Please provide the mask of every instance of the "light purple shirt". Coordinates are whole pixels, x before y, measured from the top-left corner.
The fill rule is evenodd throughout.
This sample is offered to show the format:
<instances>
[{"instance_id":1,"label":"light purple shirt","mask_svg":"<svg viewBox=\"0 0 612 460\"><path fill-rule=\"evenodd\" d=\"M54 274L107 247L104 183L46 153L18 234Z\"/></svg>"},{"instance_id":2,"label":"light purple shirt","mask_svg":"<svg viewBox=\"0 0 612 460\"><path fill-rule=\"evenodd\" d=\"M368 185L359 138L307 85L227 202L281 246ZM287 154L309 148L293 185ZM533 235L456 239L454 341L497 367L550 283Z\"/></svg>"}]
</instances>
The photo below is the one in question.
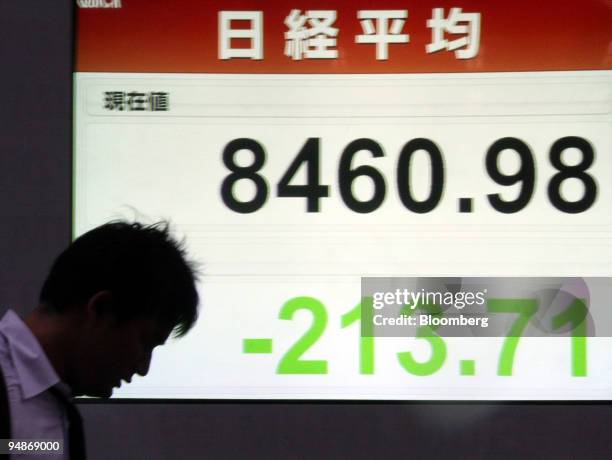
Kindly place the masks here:
<instances>
[{"instance_id":1,"label":"light purple shirt","mask_svg":"<svg viewBox=\"0 0 612 460\"><path fill-rule=\"evenodd\" d=\"M63 408L56 396L49 392L50 388L55 386L70 398L70 388L62 383L38 341L26 325L14 311L8 310L0 322L0 366L5 377L11 418L11 439L38 439L56 440L63 439L64 455L43 454L29 455L11 455L14 459L50 460L69 459L67 437L68 421Z\"/></svg>"}]
</instances>

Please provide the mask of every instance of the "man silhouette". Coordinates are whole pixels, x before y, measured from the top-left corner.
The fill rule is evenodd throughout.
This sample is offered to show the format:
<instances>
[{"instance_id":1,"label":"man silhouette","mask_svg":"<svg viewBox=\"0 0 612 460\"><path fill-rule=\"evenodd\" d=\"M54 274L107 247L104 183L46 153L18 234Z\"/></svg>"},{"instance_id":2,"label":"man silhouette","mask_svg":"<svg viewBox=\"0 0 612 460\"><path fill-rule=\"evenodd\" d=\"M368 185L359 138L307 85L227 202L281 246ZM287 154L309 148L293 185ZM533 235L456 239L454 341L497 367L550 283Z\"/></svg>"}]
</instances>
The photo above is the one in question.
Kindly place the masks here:
<instances>
[{"instance_id":1,"label":"man silhouette","mask_svg":"<svg viewBox=\"0 0 612 460\"><path fill-rule=\"evenodd\" d=\"M171 237L167 223L163 222L149 226L121 221L113 221L87 232L73 242L55 261L41 290L39 306L22 321L15 313L9 310L0 322L0 438L27 439L63 439L65 447L62 458L83 459L85 455L80 418L71 398L76 395L107 397L124 381L129 383L134 374L147 375L153 348L164 343L173 331L177 337L185 334L195 324L199 299L195 285L198 275L194 265L188 261L183 246Z\"/></svg>"}]
</instances>

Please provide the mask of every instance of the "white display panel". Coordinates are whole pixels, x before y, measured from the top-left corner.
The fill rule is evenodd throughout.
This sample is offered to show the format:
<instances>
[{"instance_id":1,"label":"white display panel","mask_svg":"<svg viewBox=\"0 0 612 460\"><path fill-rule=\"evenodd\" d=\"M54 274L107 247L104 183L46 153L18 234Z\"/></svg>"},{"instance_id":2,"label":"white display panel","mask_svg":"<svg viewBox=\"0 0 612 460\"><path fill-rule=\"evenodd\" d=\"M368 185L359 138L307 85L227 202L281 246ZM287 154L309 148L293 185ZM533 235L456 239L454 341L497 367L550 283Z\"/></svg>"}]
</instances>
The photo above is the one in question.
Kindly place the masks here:
<instances>
[{"instance_id":1,"label":"white display panel","mask_svg":"<svg viewBox=\"0 0 612 460\"><path fill-rule=\"evenodd\" d=\"M149 375L115 391L115 396L149 398L384 399L611 399L612 340L605 337L587 337L586 375L572 376L570 338L520 338L511 376L498 376L498 363L505 338L443 338L447 357L439 370L428 376L414 376L398 362L397 353L411 350L417 359L427 360L429 348L423 339L378 337L366 345L372 354L363 373L358 321L342 326L342 317L359 305L361 276L579 276L612 276L611 104L612 73L608 71L408 75L232 75L75 73L74 237L115 217L133 217L133 209L152 219L169 218L186 241L190 255L204 265L201 318L187 337L156 350ZM249 212L238 212L222 198L223 184L232 173L223 160L223 152L235 139L249 139L261 146L263 165L252 170L268 197ZM593 162L583 169L596 187L595 198L578 212L568 212L563 203L580 202L588 185L578 177L563 180L560 187L561 205L550 198L549 187L560 169L550 163L552 145L567 137L583 140L593 149ZM309 153L318 152L319 184L329 188L308 213L306 197L279 197L279 183L310 138ZM485 165L492 146L503 138L515 138L534 161L533 174L511 186L497 184ZM409 165L412 200L425 201L435 185L442 188L440 200L425 212L415 212L404 205L407 193L397 181L405 144L415 139L427 139L438 148L443 164L443 181L431 181L432 165L425 150L416 150ZM354 169L365 164L384 180L384 198L366 213L356 211L340 187ZM117 111L104 108L107 92L167 93L169 110L154 112ZM281 361L314 323L324 326L299 359L315 361L315 374L282 373ZM280 319L282 306L298 296L316 299L324 308L315 321L311 310L299 309L291 319ZM505 177L530 168L515 151L500 150L496 168ZM509 214L494 208L487 195L500 194L502 200L511 202L533 183L533 191L522 209ZM359 176L348 189L354 201L367 201L377 193L371 179ZM231 188L237 203L249 202L256 192L253 179L240 179ZM364 144L383 153L377 157L358 149L348 167L340 161L348 145L359 139L370 139ZM561 153L562 164L570 167L585 161L586 151L570 146ZM256 154L243 149L228 156L238 168L252 165ZM307 164L303 164L289 184L307 184ZM245 341L263 346L258 352L245 350Z\"/></svg>"}]
</instances>

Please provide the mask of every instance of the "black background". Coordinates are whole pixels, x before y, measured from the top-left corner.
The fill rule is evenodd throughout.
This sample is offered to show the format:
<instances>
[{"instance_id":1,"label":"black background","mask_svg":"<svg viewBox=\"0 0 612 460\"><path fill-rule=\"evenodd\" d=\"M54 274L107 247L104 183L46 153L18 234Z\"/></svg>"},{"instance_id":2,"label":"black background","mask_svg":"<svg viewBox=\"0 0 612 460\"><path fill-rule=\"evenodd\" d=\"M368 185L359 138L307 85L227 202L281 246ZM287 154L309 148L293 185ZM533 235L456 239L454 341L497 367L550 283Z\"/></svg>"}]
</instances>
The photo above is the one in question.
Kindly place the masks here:
<instances>
[{"instance_id":1,"label":"black background","mask_svg":"<svg viewBox=\"0 0 612 460\"><path fill-rule=\"evenodd\" d=\"M79 404L85 419L89 459L275 458L483 458L612 458L612 444L608 422L612 415L612 406L608 404L577 403L573 404L525 403L498 404L480 403L417 404L379 403L265 403L179 402L151 403L142 401L135 403L102 402ZM53 259L70 241L71 197L73 1L68 0L0 0L0 284L0 305L2 310L10 307L24 316L35 306L40 286Z\"/></svg>"}]
</instances>

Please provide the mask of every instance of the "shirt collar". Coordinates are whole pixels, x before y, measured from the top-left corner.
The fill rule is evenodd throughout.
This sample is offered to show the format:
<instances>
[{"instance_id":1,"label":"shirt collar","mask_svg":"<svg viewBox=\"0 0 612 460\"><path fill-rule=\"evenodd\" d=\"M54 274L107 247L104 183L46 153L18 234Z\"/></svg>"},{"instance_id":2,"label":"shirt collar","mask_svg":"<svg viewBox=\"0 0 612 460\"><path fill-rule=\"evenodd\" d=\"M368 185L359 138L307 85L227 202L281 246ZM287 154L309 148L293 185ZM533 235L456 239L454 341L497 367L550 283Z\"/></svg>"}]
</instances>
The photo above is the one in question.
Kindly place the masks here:
<instances>
[{"instance_id":1,"label":"shirt collar","mask_svg":"<svg viewBox=\"0 0 612 460\"><path fill-rule=\"evenodd\" d=\"M24 399L29 399L47 390L61 381L38 341L27 326L15 312L8 310L0 322L0 332L7 337L9 350L21 387Z\"/></svg>"}]
</instances>

